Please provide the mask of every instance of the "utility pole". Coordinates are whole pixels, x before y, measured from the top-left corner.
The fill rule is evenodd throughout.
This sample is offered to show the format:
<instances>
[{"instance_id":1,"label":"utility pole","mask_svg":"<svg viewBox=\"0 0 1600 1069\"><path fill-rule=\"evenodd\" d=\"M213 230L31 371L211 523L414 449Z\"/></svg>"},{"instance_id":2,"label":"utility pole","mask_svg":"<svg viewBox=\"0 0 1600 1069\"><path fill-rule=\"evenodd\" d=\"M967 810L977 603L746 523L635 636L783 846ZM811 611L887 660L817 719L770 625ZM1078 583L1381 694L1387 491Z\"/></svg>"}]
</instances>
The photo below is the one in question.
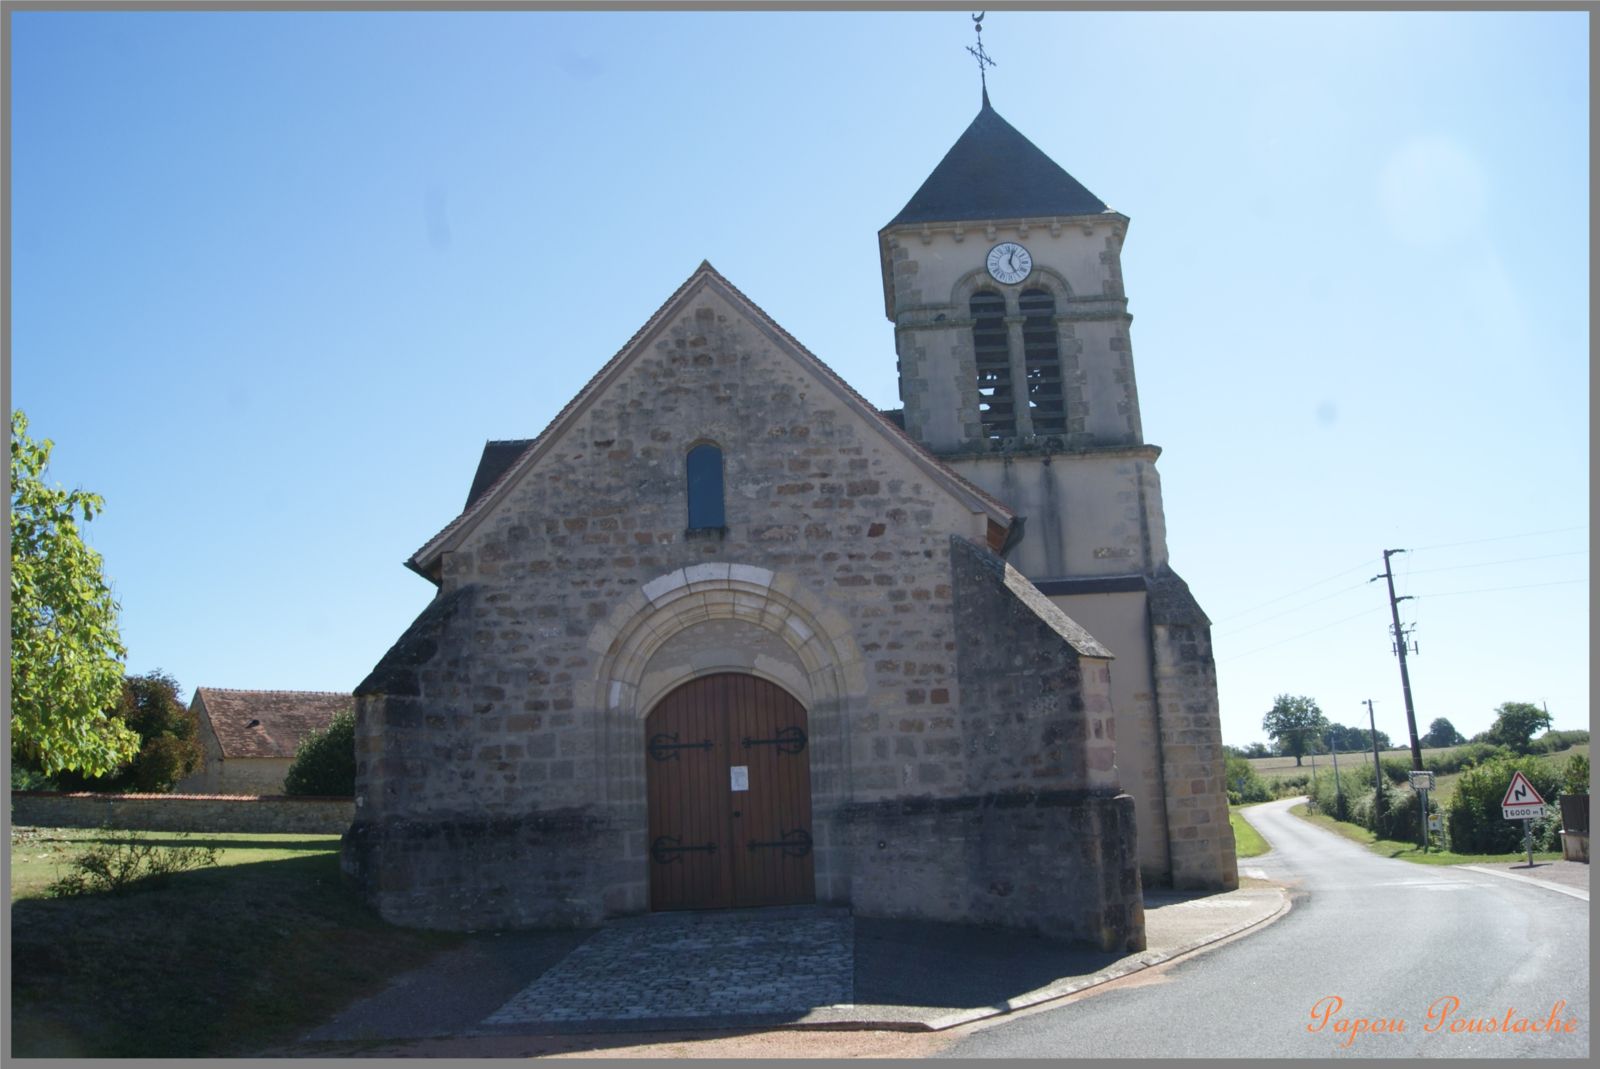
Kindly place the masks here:
<instances>
[{"instance_id":1,"label":"utility pole","mask_svg":"<svg viewBox=\"0 0 1600 1069\"><path fill-rule=\"evenodd\" d=\"M1336 793L1336 818L1342 820L1345 814L1345 808L1342 796L1342 785L1339 777L1337 761L1337 738L1331 730L1328 738L1332 755Z\"/></svg>"},{"instance_id":2,"label":"utility pole","mask_svg":"<svg viewBox=\"0 0 1600 1069\"><path fill-rule=\"evenodd\" d=\"M1375 815L1381 815L1384 810L1385 794L1373 708L1373 700L1366 698L1365 703L1368 709L1375 773L1375 790L1374 811Z\"/></svg>"},{"instance_id":3,"label":"utility pole","mask_svg":"<svg viewBox=\"0 0 1600 1069\"><path fill-rule=\"evenodd\" d=\"M1406 552L1402 549L1388 549L1383 551L1385 570L1384 575L1372 577L1369 583L1381 578L1386 580L1390 602L1395 643L1394 648L1398 656L1404 701L1408 727L1413 770L1421 771L1423 766L1407 666L1407 643L1406 632L1402 629L1398 614L1398 601L1411 600L1410 596L1396 598L1390 558L1394 554Z\"/></svg>"}]
</instances>

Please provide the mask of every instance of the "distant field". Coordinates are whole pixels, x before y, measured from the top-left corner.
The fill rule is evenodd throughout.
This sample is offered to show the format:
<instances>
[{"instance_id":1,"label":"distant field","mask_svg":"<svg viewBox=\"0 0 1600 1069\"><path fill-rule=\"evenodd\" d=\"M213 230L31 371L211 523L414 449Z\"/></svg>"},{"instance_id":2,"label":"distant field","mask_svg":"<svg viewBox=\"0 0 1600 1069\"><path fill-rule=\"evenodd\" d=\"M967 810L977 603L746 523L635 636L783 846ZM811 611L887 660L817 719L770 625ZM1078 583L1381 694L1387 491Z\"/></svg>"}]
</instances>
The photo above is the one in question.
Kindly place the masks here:
<instances>
[{"instance_id":1,"label":"distant field","mask_svg":"<svg viewBox=\"0 0 1600 1069\"><path fill-rule=\"evenodd\" d=\"M1259 776L1270 784L1294 773L1311 774L1312 760L1308 756L1297 770L1294 757L1290 756L1248 759ZM1559 770L1573 755L1589 756L1590 743L1579 743L1566 750L1536 756ZM1462 773L1437 774L1433 798L1441 805L1447 804ZM1370 772L1372 767L1370 750L1365 752L1339 753L1339 765L1341 772L1357 767ZM1318 754L1314 765L1319 773L1332 771L1333 763L1330 755ZM1410 758L1409 748L1380 751L1380 757L1385 759L1393 757L1409 762ZM1460 747L1423 749L1424 761L1431 755L1443 755L1451 753Z\"/></svg>"},{"instance_id":2,"label":"distant field","mask_svg":"<svg viewBox=\"0 0 1600 1069\"><path fill-rule=\"evenodd\" d=\"M1308 755L1299 769L1293 756L1278 756L1274 757L1248 759L1250 763L1260 777L1269 782L1297 772L1311 772L1312 758ZM1365 758L1366 768L1371 766L1371 750L1365 751L1341 752L1338 756L1341 769L1350 761L1360 762ZM1400 748L1380 751L1380 758L1396 757L1410 761L1410 748ZM1316 766L1320 768L1332 768L1332 757L1327 754L1317 754L1315 760ZM1425 749L1423 755L1451 753L1456 747L1435 749Z\"/></svg>"}]
</instances>

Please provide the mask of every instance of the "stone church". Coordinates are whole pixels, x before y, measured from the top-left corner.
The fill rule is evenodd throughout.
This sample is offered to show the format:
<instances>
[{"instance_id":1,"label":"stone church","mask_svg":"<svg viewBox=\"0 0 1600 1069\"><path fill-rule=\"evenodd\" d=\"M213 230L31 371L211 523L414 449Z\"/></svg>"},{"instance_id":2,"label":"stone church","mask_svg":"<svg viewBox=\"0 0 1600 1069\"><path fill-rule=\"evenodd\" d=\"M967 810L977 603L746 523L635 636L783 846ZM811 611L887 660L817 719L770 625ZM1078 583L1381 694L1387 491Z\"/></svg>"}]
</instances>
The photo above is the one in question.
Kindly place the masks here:
<instances>
[{"instance_id":1,"label":"stone church","mask_svg":"<svg viewBox=\"0 0 1600 1069\"><path fill-rule=\"evenodd\" d=\"M702 265L535 439L488 442L462 511L407 562L439 592L358 688L357 818L345 839L344 869L388 920L438 928L587 926L641 911L829 903L858 913L1006 926L1113 950L1143 948L1141 882L1223 890L1236 885L1208 621L1168 561L1156 457L1141 428L1119 257L1128 224L996 113L985 94L982 110L879 238L886 314L894 325L903 408L880 412L707 263Z\"/></svg>"}]
</instances>

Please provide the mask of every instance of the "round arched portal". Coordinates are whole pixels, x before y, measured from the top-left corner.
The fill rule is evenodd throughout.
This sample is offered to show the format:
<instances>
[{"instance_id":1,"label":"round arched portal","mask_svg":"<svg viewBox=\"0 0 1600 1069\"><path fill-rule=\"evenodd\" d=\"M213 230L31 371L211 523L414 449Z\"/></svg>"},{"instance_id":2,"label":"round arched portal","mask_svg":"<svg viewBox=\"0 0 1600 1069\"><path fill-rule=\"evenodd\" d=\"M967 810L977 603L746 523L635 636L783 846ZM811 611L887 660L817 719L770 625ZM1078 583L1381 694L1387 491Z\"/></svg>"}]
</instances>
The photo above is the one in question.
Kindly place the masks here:
<instances>
[{"instance_id":1,"label":"round arched portal","mask_svg":"<svg viewBox=\"0 0 1600 1069\"><path fill-rule=\"evenodd\" d=\"M598 656L592 681L577 688L578 700L594 710L596 752L600 758L602 803L607 822L621 833L615 881L608 890L608 912L613 915L650 909L655 861L651 848L661 833L652 831L649 809L649 739L659 732L645 722L674 691L704 678L726 674L758 678L788 694L804 713L812 822L809 828L816 900L827 902L849 901L848 855L834 827L839 809L848 801L850 752L845 731L848 710L865 702L866 672L848 620L793 578L755 566L723 563L687 566L646 582L592 631L588 647ZM729 776L740 762L730 761L722 774ZM705 845L680 834L684 845Z\"/></svg>"},{"instance_id":2,"label":"round arched portal","mask_svg":"<svg viewBox=\"0 0 1600 1069\"><path fill-rule=\"evenodd\" d=\"M666 694L645 717L645 742L650 868L650 903L653 910L736 908L811 903L815 897L809 737L805 707L783 688L761 677L742 673L718 673L695 678Z\"/></svg>"}]
</instances>

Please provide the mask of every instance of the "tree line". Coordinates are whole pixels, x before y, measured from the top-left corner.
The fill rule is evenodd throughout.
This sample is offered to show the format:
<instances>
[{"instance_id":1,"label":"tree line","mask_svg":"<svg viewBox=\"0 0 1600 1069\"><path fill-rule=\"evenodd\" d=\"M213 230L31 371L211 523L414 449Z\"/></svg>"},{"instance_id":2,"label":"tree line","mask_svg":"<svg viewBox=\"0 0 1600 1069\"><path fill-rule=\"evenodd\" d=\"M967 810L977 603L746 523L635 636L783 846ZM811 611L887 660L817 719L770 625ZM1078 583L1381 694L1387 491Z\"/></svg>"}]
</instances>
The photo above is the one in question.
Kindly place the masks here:
<instances>
[{"instance_id":1,"label":"tree line","mask_svg":"<svg viewBox=\"0 0 1600 1069\"><path fill-rule=\"evenodd\" d=\"M1371 750L1375 734L1370 729L1331 723L1312 697L1279 694L1263 719L1262 728L1274 745L1272 749L1257 741L1244 748L1232 748L1233 752L1243 757L1294 756L1298 767L1307 754L1328 752L1329 748L1342 752ZM1504 746L1518 754L1530 753L1536 733L1550 729L1551 716L1540 707L1528 702L1506 702L1495 708L1495 720L1489 729L1468 739L1444 717L1434 719L1419 741L1424 748L1440 748L1475 742ZM1379 750L1395 748L1386 732L1377 731L1376 739Z\"/></svg>"}]
</instances>

